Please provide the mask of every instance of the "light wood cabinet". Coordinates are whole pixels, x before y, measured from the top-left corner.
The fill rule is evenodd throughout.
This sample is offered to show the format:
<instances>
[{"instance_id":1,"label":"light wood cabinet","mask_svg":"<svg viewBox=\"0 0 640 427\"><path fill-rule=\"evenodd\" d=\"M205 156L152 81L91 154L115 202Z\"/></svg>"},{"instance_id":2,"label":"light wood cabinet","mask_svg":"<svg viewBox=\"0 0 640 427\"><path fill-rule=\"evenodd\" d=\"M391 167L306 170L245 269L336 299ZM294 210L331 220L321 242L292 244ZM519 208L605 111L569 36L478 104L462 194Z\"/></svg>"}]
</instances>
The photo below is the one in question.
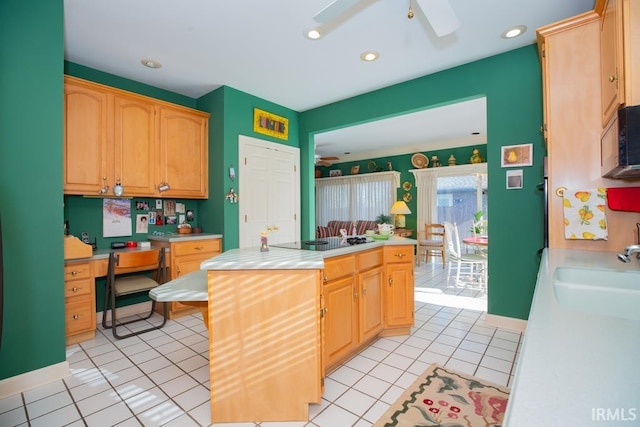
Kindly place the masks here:
<instances>
[{"instance_id":1,"label":"light wood cabinet","mask_svg":"<svg viewBox=\"0 0 640 427\"><path fill-rule=\"evenodd\" d=\"M91 265L89 261L86 262L71 262L65 263L64 269L65 285L65 317L66 339L67 345L93 338L95 335L96 324L94 279L91 270Z\"/></svg>"},{"instance_id":2,"label":"light wood cabinet","mask_svg":"<svg viewBox=\"0 0 640 427\"><path fill-rule=\"evenodd\" d=\"M392 335L406 333L414 324L414 272L413 268L414 258L414 245L401 246L386 246L384 249L384 256L386 267L386 283L384 288L384 335Z\"/></svg>"},{"instance_id":3,"label":"light wood cabinet","mask_svg":"<svg viewBox=\"0 0 640 427\"><path fill-rule=\"evenodd\" d=\"M602 125L605 126L609 121L620 105L624 103L624 64L623 55L622 0L605 0L601 23L600 38L601 90L602 118Z\"/></svg>"},{"instance_id":4,"label":"light wood cabinet","mask_svg":"<svg viewBox=\"0 0 640 427\"><path fill-rule=\"evenodd\" d=\"M222 242L220 238L213 238L209 239L202 239L178 242L170 242L152 241L152 247L165 247L170 249L168 255L170 266L169 271L170 273L169 278L172 280L186 274L200 269L200 264L205 260L220 254L222 250ZM169 318L172 319L197 312L198 308L178 302L169 303ZM161 312L162 306L157 306L156 311Z\"/></svg>"},{"instance_id":5,"label":"light wood cabinet","mask_svg":"<svg viewBox=\"0 0 640 427\"><path fill-rule=\"evenodd\" d=\"M64 194L93 195L107 194L113 195L113 187L117 184L124 186L124 196L203 198L208 197L208 114L65 75L64 142ZM161 192L157 187L163 183L169 184L169 190Z\"/></svg>"},{"instance_id":6,"label":"light wood cabinet","mask_svg":"<svg viewBox=\"0 0 640 427\"><path fill-rule=\"evenodd\" d=\"M355 285L355 255L349 255L326 259L323 274L323 286L324 316L323 323L324 327L323 360L325 368L332 366L352 352L358 346L358 334L357 323L358 319L356 290Z\"/></svg>"},{"instance_id":7,"label":"light wood cabinet","mask_svg":"<svg viewBox=\"0 0 640 427\"><path fill-rule=\"evenodd\" d=\"M208 116L186 112L181 109L164 106L160 110L160 158L157 179L157 183L167 183L170 189L163 193L165 197L205 198L208 194Z\"/></svg>"},{"instance_id":8,"label":"light wood cabinet","mask_svg":"<svg viewBox=\"0 0 640 427\"><path fill-rule=\"evenodd\" d=\"M365 251L360 253L325 259L323 293L324 309L324 366L329 369L350 355L356 350L378 335L383 330L382 287L384 279L383 252L381 248Z\"/></svg>"},{"instance_id":9,"label":"light wood cabinet","mask_svg":"<svg viewBox=\"0 0 640 427\"><path fill-rule=\"evenodd\" d=\"M109 121L111 117L107 93L90 85L65 77L64 96L64 132L63 163L63 186L65 194L76 194L97 195L101 189L107 185L108 176L107 157L107 149L109 142Z\"/></svg>"}]
</instances>

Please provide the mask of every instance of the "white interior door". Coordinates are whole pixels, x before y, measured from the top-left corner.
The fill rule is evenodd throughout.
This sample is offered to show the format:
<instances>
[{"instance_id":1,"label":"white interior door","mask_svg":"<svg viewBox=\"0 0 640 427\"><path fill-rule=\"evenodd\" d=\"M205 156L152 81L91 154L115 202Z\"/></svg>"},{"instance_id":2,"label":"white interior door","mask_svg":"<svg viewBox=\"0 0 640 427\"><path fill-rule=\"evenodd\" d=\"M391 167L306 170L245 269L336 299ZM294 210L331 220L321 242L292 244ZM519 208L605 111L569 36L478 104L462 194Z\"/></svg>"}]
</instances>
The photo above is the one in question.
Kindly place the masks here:
<instances>
[{"instance_id":1,"label":"white interior door","mask_svg":"<svg viewBox=\"0 0 640 427\"><path fill-rule=\"evenodd\" d=\"M239 135L239 163L238 175L239 185L238 189L239 199L239 248L260 246L260 233L268 227L277 226L279 230L269 233L269 243L280 243L296 241L300 238L299 219L300 215L299 178L299 149L246 136Z\"/></svg>"}]
</instances>

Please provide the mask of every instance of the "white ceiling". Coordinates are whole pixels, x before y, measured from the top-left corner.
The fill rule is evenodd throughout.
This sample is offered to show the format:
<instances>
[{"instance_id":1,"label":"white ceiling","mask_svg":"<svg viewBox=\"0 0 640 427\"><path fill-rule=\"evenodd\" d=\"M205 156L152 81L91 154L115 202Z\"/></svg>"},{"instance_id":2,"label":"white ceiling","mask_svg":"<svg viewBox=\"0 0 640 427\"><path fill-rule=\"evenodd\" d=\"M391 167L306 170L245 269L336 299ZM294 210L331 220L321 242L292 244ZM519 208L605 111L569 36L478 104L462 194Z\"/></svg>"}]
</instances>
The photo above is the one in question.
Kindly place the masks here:
<instances>
[{"instance_id":1,"label":"white ceiling","mask_svg":"<svg viewBox=\"0 0 640 427\"><path fill-rule=\"evenodd\" d=\"M596 0L449 0L461 26L453 33L438 39L416 3L412 2L415 18L407 19L409 0L364 0L337 20L324 25L325 36L317 41L304 37L305 30L319 26L312 17L333 0L65 0L65 60L196 98L224 85L301 112L316 107L534 43L536 28L593 9ZM448 134L459 129L460 121L422 116L397 124L390 122L372 132L382 138L387 129L395 131L385 141L408 141L412 135L421 139L410 144L422 143L436 134L441 141L466 139L464 133ZM334 130L331 142L327 135L319 138L318 154L343 156L344 151L358 152L357 140L372 146L371 134L359 135L351 128L349 137ZM528 29L523 36L508 40L499 37L504 30L513 25L526 25ZM459 117L463 114L482 113L480 103L470 103L454 114L449 111L446 117ZM368 64L359 59L364 50L377 50L381 55L377 61ZM486 125L479 116L469 121L469 129L477 127L486 140ZM144 57L158 61L164 65L159 69L144 68L140 62ZM330 152L321 146L341 143L340 152ZM442 113L434 109L420 114Z\"/></svg>"}]
</instances>

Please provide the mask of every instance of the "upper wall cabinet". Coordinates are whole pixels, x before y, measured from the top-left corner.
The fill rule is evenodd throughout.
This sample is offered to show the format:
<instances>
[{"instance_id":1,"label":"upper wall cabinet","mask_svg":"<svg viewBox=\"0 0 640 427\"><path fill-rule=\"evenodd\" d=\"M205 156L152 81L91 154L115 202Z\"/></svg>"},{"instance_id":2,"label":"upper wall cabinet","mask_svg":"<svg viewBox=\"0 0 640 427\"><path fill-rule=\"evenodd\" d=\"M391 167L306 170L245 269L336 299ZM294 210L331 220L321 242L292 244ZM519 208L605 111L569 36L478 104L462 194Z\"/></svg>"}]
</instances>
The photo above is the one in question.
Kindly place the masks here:
<instances>
[{"instance_id":1,"label":"upper wall cabinet","mask_svg":"<svg viewBox=\"0 0 640 427\"><path fill-rule=\"evenodd\" d=\"M624 103L624 73L622 25L622 0L606 0L602 14L600 37L601 69L601 92L602 114L602 125L605 126L619 106Z\"/></svg>"},{"instance_id":2,"label":"upper wall cabinet","mask_svg":"<svg viewBox=\"0 0 640 427\"><path fill-rule=\"evenodd\" d=\"M207 128L208 116L194 114L180 109L167 106L162 106L160 110L160 158L157 178L158 182L168 184L169 189L164 193L166 197L206 198L208 193L208 133Z\"/></svg>"},{"instance_id":3,"label":"upper wall cabinet","mask_svg":"<svg viewBox=\"0 0 640 427\"><path fill-rule=\"evenodd\" d=\"M607 124L621 105L640 105L640 79L633 74L632 70L637 70L640 64L640 6L634 0L601 0L597 6L601 11L602 16L600 36L602 123L603 127Z\"/></svg>"},{"instance_id":4,"label":"upper wall cabinet","mask_svg":"<svg viewBox=\"0 0 640 427\"><path fill-rule=\"evenodd\" d=\"M116 195L113 188L119 184L124 190L122 196L194 198L206 198L208 177L208 114L75 78L65 75L64 158L64 194L93 195Z\"/></svg>"}]
</instances>

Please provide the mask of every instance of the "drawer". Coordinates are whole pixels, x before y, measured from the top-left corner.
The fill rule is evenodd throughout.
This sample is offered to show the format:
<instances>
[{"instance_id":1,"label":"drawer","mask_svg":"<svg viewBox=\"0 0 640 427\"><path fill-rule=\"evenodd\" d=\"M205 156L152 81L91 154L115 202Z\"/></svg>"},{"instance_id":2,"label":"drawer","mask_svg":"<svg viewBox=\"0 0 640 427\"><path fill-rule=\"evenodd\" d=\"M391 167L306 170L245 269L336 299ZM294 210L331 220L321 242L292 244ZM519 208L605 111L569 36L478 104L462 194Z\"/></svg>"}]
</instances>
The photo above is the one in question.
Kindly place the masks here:
<instances>
[{"instance_id":1,"label":"drawer","mask_svg":"<svg viewBox=\"0 0 640 427\"><path fill-rule=\"evenodd\" d=\"M91 294L92 288L94 281L91 279L83 279L81 280L74 280L65 282L65 298Z\"/></svg>"},{"instance_id":2,"label":"drawer","mask_svg":"<svg viewBox=\"0 0 640 427\"><path fill-rule=\"evenodd\" d=\"M66 304L65 308L66 334L69 335L93 330L95 326L95 309L90 298L85 299L87 300L83 300Z\"/></svg>"},{"instance_id":3,"label":"drawer","mask_svg":"<svg viewBox=\"0 0 640 427\"><path fill-rule=\"evenodd\" d=\"M220 252L221 248L221 239L216 239L214 240L200 240L189 242L184 242L174 243L171 248L174 257L189 255L199 254L203 253Z\"/></svg>"},{"instance_id":4,"label":"drawer","mask_svg":"<svg viewBox=\"0 0 640 427\"><path fill-rule=\"evenodd\" d=\"M355 266L355 256L351 255L347 256L325 259L324 264L323 277L324 281L328 281L353 274L356 271Z\"/></svg>"},{"instance_id":5,"label":"drawer","mask_svg":"<svg viewBox=\"0 0 640 427\"><path fill-rule=\"evenodd\" d=\"M381 265L383 264L383 253L382 249L375 249L363 253L357 254L357 258L358 272L362 272Z\"/></svg>"},{"instance_id":6,"label":"drawer","mask_svg":"<svg viewBox=\"0 0 640 427\"><path fill-rule=\"evenodd\" d=\"M91 277L90 268L90 263L72 263L70 264L66 264L64 268L64 273L65 281L69 281L83 279L87 279Z\"/></svg>"},{"instance_id":7,"label":"drawer","mask_svg":"<svg viewBox=\"0 0 640 427\"><path fill-rule=\"evenodd\" d=\"M412 262L414 261L414 246L405 245L407 246L387 246L384 248L385 254L385 259L387 263Z\"/></svg>"}]
</instances>

